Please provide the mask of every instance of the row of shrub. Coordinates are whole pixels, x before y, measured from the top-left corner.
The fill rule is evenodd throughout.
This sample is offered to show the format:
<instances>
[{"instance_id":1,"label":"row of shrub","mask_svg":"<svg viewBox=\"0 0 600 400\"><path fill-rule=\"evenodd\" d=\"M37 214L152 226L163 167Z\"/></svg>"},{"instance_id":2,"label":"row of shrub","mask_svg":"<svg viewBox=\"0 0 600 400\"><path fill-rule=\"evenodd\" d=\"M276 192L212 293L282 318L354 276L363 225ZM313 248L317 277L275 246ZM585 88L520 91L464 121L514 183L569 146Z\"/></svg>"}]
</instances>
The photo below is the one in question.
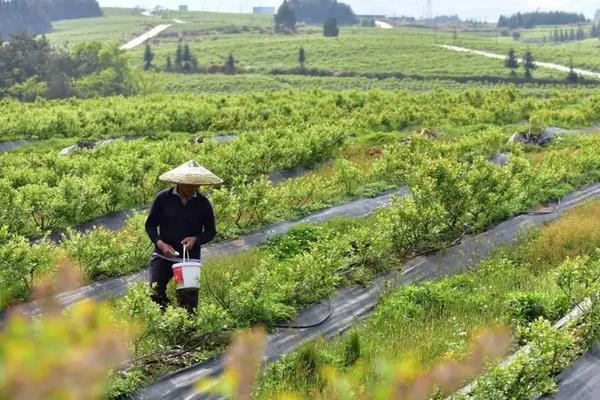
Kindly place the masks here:
<instances>
[{"instance_id":1,"label":"row of shrub","mask_svg":"<svg viewBox=\"0 0 600 400\"><path fill-rule=\"evenodd\" d=\"M592 202L578 207L551 225L529 232L516 247L503 248L466 273L432 282L411 285L397 289L386 295L370 318L342 337L327 343L320 339L308 343L296 352L267 368L256 386L254 398L275 398L284 393L295 393L302 398L317 398L322 395L334 399L376 398L376 394L394 387L424 387L425 382L434 389L424 394L431 398L444 398L452 390L465 385L460 376L471 378L479 368L471 344L485 327L502 325L512 327L515 347L528 344L531 351L520 353L508 367L504 368L495 360L484 375L478 379L468 395L453 395L452 399L478 399L536 398L542 394L552 393L556 387L553 377L600 339L599 289L600 265L600 239L597 234L600 203ZM583 319L572 323L561 331L551 326L585 298L593 299ZM438 363L447 363L452 370L450 384L435 373ZM407 374L395 375L393 365L403 365ZM488 341L487 346L492 348L500 344ZM335 390L344 387L343 395Z\"/></svg>"},{"instance_id":2,"label":"row of shrub","mask_svg":"<svg viewBox=\"0 0 600 400\"><path fill-rule=\"evenodd\" d=\"M340 158L335 163L324 165L308 175L275 185L263 177L255 180L234 182L230 187L213 190L208 194L213 202L220 239L233 237L269 224L287 220L293 220L308 213L361 196L372 196L402 184L405 179L400 169L405 167L397 162L408 157L397 153L407 153L429 147L430 140L419 136L413 136L410 147L401 142L389 146L389 150L378 156L362 155L367 159L356 163ZM33 281L53 270L53 257L65 251L79 266L87 281L126 275L145 267L152 248L144 230L145 215L141 213L130 218L124 229L115 232L102 228L95 228L86 233L79 233L71 229L67 231L62 244L53 246L44 241L31 248L55 255L44 257L44 263L24 263L33 273L18 274L19 278L3 289L3 307L11 301L27 299ZM478 138L466 138L457 142L441 143L437 145L437 151L464 154L467 158L477 154L489 157L500 145L504 137L502 132L492 130ZM0 244L7 252L0 275L9 282L12 271L10 266L18 261L18 256L27 242L22 236L11 234L9 228L4 228L8 238ZM374 141L385 141L390 139L377 136ZM360 151L366 151L359 145Z\"/></svg>"},{"instance_id":3,"label":"row of shrub","mask_svg":"<svg viewBox=\"0 0 600 400\"><path fill-rule=\"evenodd\" d=\"M205 264L201 281L202 300L195 316L189 316L174 306L161 313L158 308L151 316L145 310L153 308L146 285L132 287L127 295L118 301L124 319L141 321L146 330L131 345L142 355L181 344L177 338L199 335L204 338L221 337L235 329L262 323L271 326L294 315L301 307L323 298L340 287L356 282L366 282L375 274L398 266L397 261L447 246L466 232L477 232L540 201L566 193L573 187L599 178L597 152L600 142L592 137L586 137L575 152L572 148L551 150L533 165L517 154L507 166L497 167L474 152L470 154L427 140L412 140L402 151L402 145L386 151L394 161L403 165L413 196L400 198L393 204L364 219L337 222L322 235L309 228L293 233L264 249L213 260ZM164 372L146 364L139 364L115 379L113 388L115 396L145 383ZM200 349L200 355L215 350L215 345L208 344ZM155 327L164 327L167 322L172 331L180 334L159 332Z\"/></svg>"},{"instance_id":4,"label":"row of shrub","mask_svg":"<svg viewBox=\"0 0 600 400\"><path fill-rule=\"evenodd\" d=\"M28 139L42 139L60 137L86 137L135 135L142 136L156 132L247 131L285 128L308 123L312 126L335 124L341 128L358 131L365 129L390 131L417 126L451 126L455 128L480 124L515 124L527 119L543 124L568 126L588 124L599 119L597 95L577 90L557 90L550 93L548 98L531 98L515 88L506 87L492 90L472 90L456 93L439 89L415 95L400 91L384 91L378 90L337 92L324 90L263 92L234 95L171 94L134 97L112 97L83 100L37 101L29 104L4 99L0 104L0 140Z\"/></svg>"},{"instance_id":5,"label":"row of shrub","mask_svg":"<svg viewBox=\"0 0 600 400\"><path fill-rule=\"evenodd\" d=\"M322 126L318 128L302 127L240 134L232 142L221 144L208 140L201 144L189 144L179 140L143 140L115 143L65 156L50 152L14 153L0 158L0 168L3 172L0 182L0 189L3 193L0 203L0 225L6 225L11 233L32 236L79 224L108 213L148 205L158 191L166 186L157 180L161 174L189 160L195 160L224 179L225 187L218 193L239 192L247 181L267 173L293 167L313 165L331 159L345 142L345 133L334 127Z\"/></svg>"}]
</instances>

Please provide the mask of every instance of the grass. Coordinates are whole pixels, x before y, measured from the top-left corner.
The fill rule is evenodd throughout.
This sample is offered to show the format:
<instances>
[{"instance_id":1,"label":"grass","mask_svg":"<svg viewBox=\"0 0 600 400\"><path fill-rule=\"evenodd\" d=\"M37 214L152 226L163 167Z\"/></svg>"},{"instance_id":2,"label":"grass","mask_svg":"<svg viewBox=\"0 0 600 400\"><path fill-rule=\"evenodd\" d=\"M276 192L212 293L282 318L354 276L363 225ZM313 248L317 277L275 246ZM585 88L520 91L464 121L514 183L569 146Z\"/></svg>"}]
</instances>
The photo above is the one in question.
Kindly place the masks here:
<instances>
[{"instance_id":1,"label":"grass","mask_svg":"<svg viewBox=\"0 0 600 400\"><path fill-rule=\"evenodd\" d=\"M46 36L54 45L73 44L85 41L99 41L116 40L122 42L129 40L141 34L159 24L172 24L173 26L163 33L163 37L176 37L187 32L200 32L204 34L210 32L217 32L254 29L262 32L272 26L271 17L263 15L203 12L191 12L183 13L172 11L167 11L164 16L145 16L138 13L135 9L121 8L103 8L104 16L95 18L86 18L57 21L53 23L53 31ZM175 23L173 19L182 20L184 24Z\"/></svg>"},{"instance_id":2,"label":"grass","mask_svg":"<svg viewBox=\"0 0 600 400\"><path fill-rule=\"evenodd\" d=\"M53 31L46 35L52 44L57 45L69 45L87 41L113 41L124 42L131 39L158 24L163 23L160 18L143 16L138 14L132 9L103 8L105 16L93 18L75 19L57 21L53 23Z\"/></svg>"},{"instance_id":3,"label":"grass","mask_svg":"<svg viewBox=\"0 0 600 400\"><path fill-rule=\"evenodd\" d=\"M270 399L287 392L300 393L303 398L318 398L322 385L319 371L328 364L344 370L352 383L356 399L383 383L377 370L392 360L410 360L423 370L444 359L464 357L470 340L481 328L499 324L518 324L515 318L522 317L517 309L521 299L537 299L544 308L544 316L550 319L557 319L571 306L555 282L555 269L569 256L593 254L600 244L600 202L594 201L570 210L556 222L527 235L516 249L507 248L501 250L475 268L472 272L416 286L403 287L388 294L379 305L372 317L350 331L349 338L359 336L359 357L348 367L347 354L350 340L343 336L328 343L318 340L269 367L260 379L255 391L255 398ZM310 375L306 373L305 361L308 353L315 364Z\"/></svg>"},{"instance_id":4,"label":"grass","mask_svg":"<svg viewBox=\"0 0 600 400\"><path fill-rule=\"evenodd\" d=\"M543 229L537 240L533 241L529 253L529 262L533 265L540 268L559 264L562 260L592 253L600 246L600 202L590 202L566 213L558 222L554 223Z\"/></svg>"},{"instance_id":5,"label":"grass","mask_svg":"<svg viewBox=\"0 0 600 400\"><path fill-rule=\"evenodd\" d=\"M264 14L236 13L205 12L193 11L185 12L171 11L167 11L167 19L177 19L186 23L172 26L169 31L179 34L184 34L197 32L202 34L235 32L247 30L253 30L263 33L267 31L272 31L273 22L272 16Z\"/></svg>"}]
</instances>

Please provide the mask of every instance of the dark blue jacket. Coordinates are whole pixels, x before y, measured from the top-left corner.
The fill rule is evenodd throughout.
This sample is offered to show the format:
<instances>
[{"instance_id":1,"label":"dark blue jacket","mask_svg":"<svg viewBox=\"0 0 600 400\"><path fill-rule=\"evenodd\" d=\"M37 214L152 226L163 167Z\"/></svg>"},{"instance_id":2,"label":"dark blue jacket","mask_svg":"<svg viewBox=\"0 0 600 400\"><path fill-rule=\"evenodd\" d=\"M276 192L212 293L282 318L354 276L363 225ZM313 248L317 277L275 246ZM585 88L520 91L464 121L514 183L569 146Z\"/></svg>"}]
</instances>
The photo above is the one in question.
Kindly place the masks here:
<instances>
[{"instance_id":1,"label":"dark blue jacket","mask_svg":"<svg viewBox=\"0 0 600 400\"><path fill-rule=\"evenodd\" d=\"M216 235L215 217L210 201L204 196L198 193L194 196L184 205L178 195L174 191L174 187L162 191L157 195L149 211L145 226L146 231L150 239L155 245L155 252L162 254L156 243L159 239L170 245L183 256L183 246L181 242L185 237L194 236L198 238L196 244L190 252L190 257L200 259L200 246L211 241Z\"/></svg>"}]
</instances>

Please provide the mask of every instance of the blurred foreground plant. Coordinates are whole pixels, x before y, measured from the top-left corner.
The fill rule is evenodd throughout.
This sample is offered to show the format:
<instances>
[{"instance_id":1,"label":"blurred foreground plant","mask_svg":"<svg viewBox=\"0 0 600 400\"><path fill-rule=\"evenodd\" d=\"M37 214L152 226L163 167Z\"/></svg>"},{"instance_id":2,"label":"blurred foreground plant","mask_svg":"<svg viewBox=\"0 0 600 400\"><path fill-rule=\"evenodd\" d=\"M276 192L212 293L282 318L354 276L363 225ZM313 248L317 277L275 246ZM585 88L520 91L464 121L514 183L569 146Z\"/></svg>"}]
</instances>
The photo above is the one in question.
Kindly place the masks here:
<instances>
[{"instance_id":1,"label":"blurred foreground plant","mask_svg":"<svg viewBox=\"0 0 600 400\"><path fill-rule=\"evenodd\" d=\"M109 370L118 365L128 358L127 347L127 340L132 331L127 325L116 327L110 306L89 301L84 301L63 312L55 300L54 295L76 285L79 280L72 269L63 262L56 275L55 282L45 284L37 289L42 316L32 320L25 316L16 308L9 311L3 329L0 333L0 398L21 399L97 399L102 397Z\"/></svg>"},{"instance_id":2,"label":"blurred foreground plant","mask_svg":"<svg viewBox=\"0 0 600 400\"><path fill-rule=\"evenodd\" d=\"M361 399L426 400L437 392L451 393L457 390L467 381L480 374L484 369L488 362L506 354L511 342L511 331L504 327L486 328L475 336L471 344L469 354L461 360L446 360L426 371L420 371L416 363L411 360L389 361L380 361L375 367L380 370L381 376L371 393L364 393L364 387L357 387L350 374L332 367L326 367L321 372L325 383L320 398L329 399ZM219 394L235 400L246 400L251 398L253 384L259 372L265 346L265 332L260 328L238 334L237 338L229 350L224 373L218 379L204 379L198 382L196 387L199 391ZM302 399L302 394L290 393L279 397L280 400Z\"/></svg>"},{"instance_id":3,"label":"blurred foreground plant","mask_svg":"<svg viewBox=\"0 0 600 400\"><path fill-rule=\"evenodd\" d=\"M227 352L225 369L221 377L214 379L203 379L197 382L196 387L200 392L207 392L221 394L236 400L250 399L253 384L255 381L262 363L266 341L266 334L264 328L257 327L252 330L238 333L234 342L229 348Z\"/></svg>"}]
</instances>

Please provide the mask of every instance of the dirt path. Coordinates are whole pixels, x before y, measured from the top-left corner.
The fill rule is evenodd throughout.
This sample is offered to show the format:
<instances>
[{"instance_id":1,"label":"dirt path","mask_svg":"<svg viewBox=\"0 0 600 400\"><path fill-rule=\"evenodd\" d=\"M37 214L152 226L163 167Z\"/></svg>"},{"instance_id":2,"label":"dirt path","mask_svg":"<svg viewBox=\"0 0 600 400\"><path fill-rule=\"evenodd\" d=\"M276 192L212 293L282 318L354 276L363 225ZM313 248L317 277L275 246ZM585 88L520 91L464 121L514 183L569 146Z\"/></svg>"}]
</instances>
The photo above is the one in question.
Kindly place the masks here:
<instances>
[{"instance_id":1,"label":"dirt path","mask_svg":"<svg viewBox=\"0 0 600 400\"><path fill-rule=\"evenodd\" d=\"M494 53L477 50L461 47L449 45L440 45L442 48L453 51L467 53L495 59L502 60L506 59L506 56ZM552 63L536 61L535 64L536 66L544 68L551 69L563 72L570 72L570 67L563 65ZM577 68L572 69L579 75L595 79L600 79L600 73L588 70ZM521 63L524 61L520 58L517 60Z\"/></svg>"},{"instance_id":2,"label":"dirt path","mask_svg":"<svg viewBox=\"0 0 600 400\"><path fill-rule=\"evenodd\" d=\"M382 29L393 29L393 26L386 22L377 20L375 22L375 26Z\"/></svg>"},{"instance_id":3,"label":"dirt path","mask_svg":"<svg viewBox=\"0 0 600 400\"><path fill-rule=\"evenodd\" d=\"M169 24L162 24L156 26L149 31L135 38L121 46L120 49L125 50L129 50L135 48L143 43L147 40L159 34L173 25Z\"/></svg>"}]
</instances>

